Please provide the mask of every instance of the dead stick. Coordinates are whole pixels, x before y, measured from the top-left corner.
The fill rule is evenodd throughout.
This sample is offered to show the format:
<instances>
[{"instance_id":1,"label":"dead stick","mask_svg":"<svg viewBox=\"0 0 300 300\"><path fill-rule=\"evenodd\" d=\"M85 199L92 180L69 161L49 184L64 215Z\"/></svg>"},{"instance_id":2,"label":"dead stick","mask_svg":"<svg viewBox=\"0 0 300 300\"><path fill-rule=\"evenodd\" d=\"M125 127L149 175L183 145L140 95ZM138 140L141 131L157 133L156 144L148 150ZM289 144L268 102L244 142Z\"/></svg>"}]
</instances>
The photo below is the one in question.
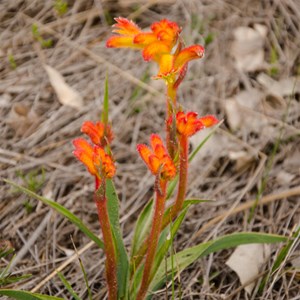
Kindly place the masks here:
<instances>
[{"instance_id":1,"label":"dead stick","mask_svg":"<svg viewBox=\"0 0 300 300\"><path fill-rule=\"evenodd\" d=\"M192 242L194 240L202 234L209 228L226 218L236 214L245 210L249 209L256 203L256 199L251 200L237 207L231 212L228 215L228 212L223 213L220 215L214 218L201 227L191 238ZM275 194L268 195L264 197L262 197L258 204L259 205L264 205L272 202L278 200L293 196L298 195L300 194L300 186L298 186L291 189Z\"/></svg>"}]
</instances>

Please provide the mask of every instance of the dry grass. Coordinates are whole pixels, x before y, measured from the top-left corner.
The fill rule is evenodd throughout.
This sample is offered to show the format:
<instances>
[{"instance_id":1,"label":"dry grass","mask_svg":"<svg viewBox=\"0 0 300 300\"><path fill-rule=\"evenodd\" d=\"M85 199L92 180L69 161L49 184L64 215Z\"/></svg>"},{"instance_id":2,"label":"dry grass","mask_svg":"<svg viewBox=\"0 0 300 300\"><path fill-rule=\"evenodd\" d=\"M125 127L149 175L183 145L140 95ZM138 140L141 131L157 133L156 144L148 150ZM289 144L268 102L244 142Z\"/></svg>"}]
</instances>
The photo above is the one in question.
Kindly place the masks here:
<instances>
[{"instance_id":1,"label":"dry grass","mask_svg":"<svg viewBox=\"0 0 300 300\"><path fill-rule=\"evenodd\" d=\"M300 148L299 133L300 115L299 92L272 98L267 90L257 79L260 73L269 73L272 48L277 54L273 79L278 80L298 75L300 71L300 6L297 0L271 1L227 1L215 0L142 1L140 5L121 6L118 1L80 0L69 1L68 13L59 17L53 7L53 1L5 0L0 3L0 25L1 55L0 78L1 144L0 149L1 177L14 180L24 185L28 184L29 172L43 185L33 184L37 192L62 204L82 219L96 233L99 229L94 204L91 200L93 182L85 170L72 156L71 140L80 135L79 129L84 120L98 120L101 110L105 73L109 74L110 115L115 133L113 151L118 164L118 171L115 181L120 196L121 222L126 245L130 245L134 223L140 210L152 193L152 179L135 151L136 142L146 142L151 132L161 133L163 126L164 96L162 83L148 79L156 71L143 61L139 54L124 50L105 49L105 40L111 33L110 19L119 15L132 17L143 27L163 18L169 18L181 24L187 45L203 41L202 37L213 36L213 40L206 48L206 59L192 63L187 77L181 87L179 98L184 107L202 114L212 113L225 120L224 124L191 167L189 179L190 185L188 196L216 200L211 204L204 204L192 208L177 238L176 248L180 249L208 239L237 231L256 231L290 235L300 219ZM32 278L19 284L18 288L33 290L38 288L39 292L69 298L59 278L51 275L55 269L60 269L83 299L88 297L82 274L70 240L71 235L80 252L95 299L105 299L105 284L103 278L103 254L67 221L43 205L2 185L0 208L0 239L9 240L15 246L17 255L13 268L13 272L33 274ZM299 271L289 272L290 263L299 253L299 246L295 245L278 271L272 275L261 295L257 294L257 287L250 298L245 295L235 274L224 263L232 251L223 251L203 259L181 274L180 282L183 299L299 299ZM230 52L234 30L239 26L251 26L255 23L264 24L268 30L264 46L265 64L259 71L243 72L236 69ZM60 105L42 65L51 65L64 76L68 84L81 93L85 106L79 110ZM239 106L240 112L247 115L249 122L241 122L235 130L228 121L227 101L241 91L257 90L262 96L259 105ZM32 38L32 23L37 24L43 39L53 39L53 47L44 48ZM279 249L277 245L272 248L271 258L262 271L270 269ZM258 196L258 204L251 222L247 221L250 213L251 201ZM165 294L163 290L156 298L164 300ZM242 160L233 154L242 153ZM256 100L249 97L246 103Z\"/></svg>"}]
</instances>

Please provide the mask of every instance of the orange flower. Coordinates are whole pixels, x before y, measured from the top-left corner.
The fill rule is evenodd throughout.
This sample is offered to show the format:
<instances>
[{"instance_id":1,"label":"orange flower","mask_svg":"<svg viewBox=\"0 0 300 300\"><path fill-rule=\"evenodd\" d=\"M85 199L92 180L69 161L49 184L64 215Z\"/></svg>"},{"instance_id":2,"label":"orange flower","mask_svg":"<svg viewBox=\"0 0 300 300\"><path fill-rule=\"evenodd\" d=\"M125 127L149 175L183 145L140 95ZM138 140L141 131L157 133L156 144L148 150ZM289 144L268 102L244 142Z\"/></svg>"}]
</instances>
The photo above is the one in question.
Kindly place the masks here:
<instances>
[{"instance_id":1,"label":"orange flower","mask_svg":"<svg viewBox=\"0 0 300 300\"><path fill-rule=\"evenodd\" d=\"M179 81L177 85L181 82L185 74L187 63L193 59L202 58L204 55L204 48L199 45L193 45L182 50L182 42L179 41L179 36L181 29L177 24L166 19L153 23L150 28L152 30L148 32L143 32L135 23L124 18L119 17L115 19L117 23L113 25L114 29L113 32L120 34L109 38L106 43L107 47L121 48L126 47L142 50L142 54L145 61L155 61L159 66L159 70L158 75L154 78L163 78L167 81L171 75L173 81L175 74L179 73ZM177 44L177 49L173 49Z\"/></svg>"},{"instance_id":2,"label":"orange flower","mask_svg":"<svg viewBox=\"0 0 300 300\"><path fill-rule=\"evenodd\" d=\"M115 18L116 24L113 25L113 32L120 34L112 37L108 39L106 43L107 47L119 48L126 47L140 49L144 50L143 56L146 61L157 58L159 53L170 52L174 46L177 42L179 34L181 30L177 24L166 19L156 22L151 25L151 32L143 32L134 22L129 20L125 18L119 17L120 18Z\"/></svg>"},{"instance_id":3,"label":"orange flower","mask_svg":"<svg viewBox=\"0 0 300 300\"><path fill-rule=\"evenodd\" d=\"M86 141L86 140L82 138L78 138L72 141L74 146L75 146L75 150L73 152L74 156L84 164L87 168L90 173L95 176L99 179L106 178L111 178L115 175L116 169L113 161L110 155L106 154L103 148L96 145L93 146Z\"/></svg>"},{"instance_id":4,"label":"orange flower","mask_svg":"<svg viewBox=\"0 0 300 300\"><path fill-rule=\"evenodd\" d=\"M205 128L210 127L218 123L219 122L214 116L210 115L205 116L197 119L198 115L196 112L189 112L185 114L185 113L181 111L176 114L176 122L177 132L181 135L188 136L188 137L193 135L200 130ZM172 122L172 118L170 118L169 123Z\"/></svg>"},{"instance_id":5,"label":"orange flower","mask_svg":"<svg viewBox=\"0 0 300 300\"><path fill-rule=\"evenodd\" d=\"M167 152L159 135L153 134L150 136L151 149L147 146L143 144L137 145L137 149L141 157L144 161L147 166L154 175L158 175L160 173L162 178L166 180L172 179L176 174L176 168L173 162Z\"/></svg>"},{"instance_id":6,"label":"orange flower","mask_svg":"<svg viewBox=\"0 0 300 300\"><path fill-rule=\"evenodd\" d=\"M105 129L105 124L101 122L98 122L94 123L90 121L85 121L87 122L84 122L81 128L81 132L82 132L88 135L93 143L94 144L102 147L111 142L113 138L113 134L110 126L108 124Z\"/></svg>"}]
</instances>

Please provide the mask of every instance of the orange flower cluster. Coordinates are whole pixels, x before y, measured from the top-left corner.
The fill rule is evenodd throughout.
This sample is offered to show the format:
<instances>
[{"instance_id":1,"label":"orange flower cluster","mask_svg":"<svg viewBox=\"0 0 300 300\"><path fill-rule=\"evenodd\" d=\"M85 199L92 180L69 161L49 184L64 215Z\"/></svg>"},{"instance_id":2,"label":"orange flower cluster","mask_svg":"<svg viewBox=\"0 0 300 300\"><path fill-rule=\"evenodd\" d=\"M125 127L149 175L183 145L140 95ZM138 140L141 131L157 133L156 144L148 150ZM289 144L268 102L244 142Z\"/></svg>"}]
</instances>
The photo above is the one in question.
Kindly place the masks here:
<instances>
[{"instance_id":1,"label":"orange flower cluster","mask_svg":"<svg viewBox=\"0 0 300 300\"><path fill-rule=\"evenodd\" d=\"M107 144L109 144L113 139L113 134L110 126L108 125L105 126L102 122L96 122L95 124L90 121L85 121L87 122L84 122L81 128L81 132L82 132L89 136L93 144L103 147Z\"/></svg>"},{"instance_id":2,"label":"orange flower cluster","mask_svg":"<svg viewBox=\"0 0 300 300\"><path fill-rule=\"evenodd\" d=\"M105 126L102 122L93 123L87 120L82 126L81 131L89 136L93 144L92 145L82 138L78 138L72 141L74 146L75 146L75 150L73 152L74 156L84 164L87 168L89 172L100 180L100 181L104 178L111 178L115 175L116 169L112 157L108 154L105 151L102 147L104 146L112 140L112 132L110 128L111 127L107 127L108 130L104 130Z\"/></svg>"},{"instance_id":3,"label":"orange flower cluster","mask_svg":"<svg viewBox=\"0 0 300 300\"><path fill-rule=\"evenodd\" d=\"M171 75L185 72L186 67L188 62L194 59L201 58L204 56L204 48L200 45L195 45L182 49L182 44L179 40L180 28L177 24L166 19L153 23L150 28L152 30L148 32L143 32L134 22L124 18L120 17L115 19L117 23L112 26L116 29L112 31L119 34L108 39L106 43L107 47L120 48L132 48L142 50L142 53L144 60L149 61L154 60L159 66L159 71L156 78L163 78L167 80ZM176 50L172 49L177 46Z\"/></svg>"},{"instance_id":4,"label":"orange flower cluster","mask_svg":"<svg viewBox=\"0 0 300 300\"><path fill-rule=\"evenodd\" d=\"M217 118L212 115L208 115L203 117L197 118L198 116L199 115L195 112L191 112L185 113L181 111L176 114L176 126L178 134L183 135L189 137L193 135L200 130L206 128L210 127L218 123L219 122ZM172 121L172 118L168 119L169 125Z\"/></svg>"},{"instance_id":5,"label":"orange flower cluster","mask_svg":"<svg viewBox=\"0 0 300 300\"><path fill-rule=\"evenodd\" d=\"M176 173L176 168L168 153L163 144L162 140L159 135L152 134L150 138L151 149L147 146L143 144L137 145L137 149L141 157L144 161L147 166L154 175L160 174L162 179L169 180L175 177Z\"/></svg>"}]
</instances>

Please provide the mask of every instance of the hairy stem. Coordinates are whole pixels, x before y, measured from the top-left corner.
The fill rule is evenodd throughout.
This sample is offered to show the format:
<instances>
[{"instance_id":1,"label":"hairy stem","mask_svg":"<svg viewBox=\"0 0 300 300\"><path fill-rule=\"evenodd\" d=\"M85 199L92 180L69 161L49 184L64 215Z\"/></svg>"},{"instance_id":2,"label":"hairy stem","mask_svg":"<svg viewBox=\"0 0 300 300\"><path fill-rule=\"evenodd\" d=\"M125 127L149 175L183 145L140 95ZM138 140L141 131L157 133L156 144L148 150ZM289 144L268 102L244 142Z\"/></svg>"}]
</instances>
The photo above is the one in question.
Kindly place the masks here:
<instances>
[{"instance_id":1,"label":"hairy stem","mask_svg":"<svg viewBox=\"0 0 300 300\"><path fill-rule=\"evenodd\" d=\"M186 193L187 186L188 164L188 140L187 136L181 135L179 139L180 149L180 155L179 176L179 182L177 196L174 204L171 210L170 211L169 215L166 215L164 219L163 218L162 230L175 218L181 210L182 208Z\"/></svg>"},{"instance_id":2,"label":"hairy stem","mask_svg":"<svg viewBox=\"0 0 300 300\"><path fill-rule=\"evenodd\" d=\"M106 277L108 288L108 300L116 300L118 296L117 283L117 265L115 249L109 218L107 204L107 200L105 194L105 180L100 184L99 180L96 179L96 183L95 185L97 188L94 194L94 199L97 207L98 215L99 220L102 231L104 244L104 249L106 257Z\"/></svg>"},{"instance_id":3,"label":"hairy stem","mask_svg":"<svg viewBox=\"0 0 300 300\"><path fill-rule=\"evenodd\" d=\"M165 205L166 189L166 181L161 180L157 183L160 185L156 189L156 195L155 208L149 240L152 242L148 244L148 250L146 256L141 286L137 296L137 300L142 300L146 296L148 287L150 283L149 281L151 270L153 263L160 234Z\"/></svg>"}]
</instances>

